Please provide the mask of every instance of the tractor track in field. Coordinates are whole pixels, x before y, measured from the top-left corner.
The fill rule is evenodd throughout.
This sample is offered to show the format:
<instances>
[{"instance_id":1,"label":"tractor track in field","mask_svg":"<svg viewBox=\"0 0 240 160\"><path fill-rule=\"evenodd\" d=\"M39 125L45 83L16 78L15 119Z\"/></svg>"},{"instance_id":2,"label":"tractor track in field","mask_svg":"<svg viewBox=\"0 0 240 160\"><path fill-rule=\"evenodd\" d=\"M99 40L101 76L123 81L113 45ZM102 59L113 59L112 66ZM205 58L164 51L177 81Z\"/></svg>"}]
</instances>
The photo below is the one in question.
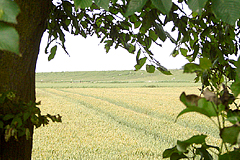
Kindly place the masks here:
<instances>
[{"instance_id":1,"label":"tractor track in field","mask_svg":"<svg viewBox=\"0 0 240 160\"><path fill-rule=\"evenodd\" d=\"M143 113L136 109L134 109L129 105L123 102L120 103L111 99L81 93L77 93L69 91L62 89L51 89L47 88L49 89L40 89L46 92L47 92L60 97L63 98L70 100L71 102L83 105L87 108L93 110L96 114L103 115L109 119L110 119L121 125L143 132L144 134L148 136L152 136L154 139L164 143L173 143L177 137L171 136L167 133L156 132L156 130L149 130L148 126L146 124L141 126L141 124L133 123L130 122L120 115L117 114L101 108L97 106L91 104L87 102L83 99L82 100L75 98L71 98L75 96L90 98L97 101L104 102L117 106L117 108L121 108L125 110L125 112L133 112L135 115L140 116L144 115L146 119L153 121L157 121L162 122L158 125L161 125L169 129L169 128L174 129L169 126L176 126L174 127L184 128L192 131L199 132L199 131L193 128L184 126L183 125L174 123L172 119L168 118L168 115L157 116L155 115ZM212 136L216 138L218 137ZM149 125L151 125L150 122Z\"/></svg>"},{"instance_id":2,"label":"tractor track in field","mask_svg":"<svg viewBox=\"0 0 240 160\"><path fill-rule=\"evenodd\" d=\"M139 131L143 133L148 136L152 137L156 140L160 141L162 143L166 143L170 144L174 142L175 141L175 137L172 137L167 134L163 133L157 133L153 131L147 130L149 129L144 126L142 126L135 124L129 122L123 118L117 115L114 115L109 112L106 110L100 109L100 108L85 102L84 100L79 100L71 98L70 95L76 95L80 96L93 98L97 100L104 101L114 105L120 108L120 107L130 112L134 112L136 115L140 115L144 114L146 117L147 118L157 121L162 121L162 119L158 119L150 115L132 110L129 108L127 108L123 107L116 103L112 103L111 101L106 101L106 100L96 96L94 96L83 94L69 92L59 89L54 89L50 92L49 89L41 89L42 91L47 92L56 96L70 100L71 102L80 104L84 106L89 109L93 110L96 113L100 115L104 115L104 117L109 117L106 119L110 119L114 121L120 125ZM173 123L165 120L165 124L161 124L167 126L169 124ZM67 95L63 93L71 94L69 95ZM60 92L62 92L62 94L58 93ZM57 93L56 93L57 90L59 92ZM55 90L55 93L54 91L52 91Z\"/></svg>"},{"instance_id":3,"label":"tractor track in field","mask_svg":"<svg viewBox=\"0 0 240 160\"><path fill-rule=\"evenodd\" d=\"M117 106L124 107L122 108L128 109L135 112L140 114L144 114L151 117L158 119L159 119L160 116L162 118L160 119L165 119L172 120L173 123L174 121L175 120L171 118L171 116L164 114L159 114L158 112L157 116L154 112L146 112L145 110L141 110L133 107L127 103L123 102L124 101L119 102L119 101L113 99L102 97L91 95L80 93L76 93L74 92L61 89L56 89L59 91L65 92L66 93L75 94L87 97L89 97L99 100L105 101L109 103L113 104ZM141 94L143 94L142 92Z\"/></svg>"}]
</instances>

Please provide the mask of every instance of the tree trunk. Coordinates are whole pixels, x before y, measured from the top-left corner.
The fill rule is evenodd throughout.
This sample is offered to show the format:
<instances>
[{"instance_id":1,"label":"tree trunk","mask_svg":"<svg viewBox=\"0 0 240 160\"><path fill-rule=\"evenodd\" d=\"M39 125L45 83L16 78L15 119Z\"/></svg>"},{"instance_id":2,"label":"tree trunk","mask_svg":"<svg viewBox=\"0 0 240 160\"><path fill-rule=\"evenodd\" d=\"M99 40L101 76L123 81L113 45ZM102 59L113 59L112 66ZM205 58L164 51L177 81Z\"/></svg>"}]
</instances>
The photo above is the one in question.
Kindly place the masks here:
<instances>
[{"instance_id":1,"label":"tree trunk","mask_svg":"<svg viewBox=\"0 0 240 160\"><path fill-rule=\"evenodd\" d=\"M42 35L46 28L47 19L49 15L50 9L51 0L15 0L18 4L20 8L21 12L17 17L18 23L15 27L19 33L20 39L19 45L22 58L16 55L5 51L0 51L0 93L8 91L15 91L18 97L25 102L31 101L35 102L35 71L37 56L39 52L39 48ZM1 135L0 142L0 160L7 159L13 160L18 159L22 159L26 160L31 159L32 145L32 137L30 140L26 140L26 136L20 137L17 142L13 137L7 143L4 139L4 135ZM29 126L31 133L31 137L33 133L33 126L29 122Z\"/></svg>"}]
</instances>

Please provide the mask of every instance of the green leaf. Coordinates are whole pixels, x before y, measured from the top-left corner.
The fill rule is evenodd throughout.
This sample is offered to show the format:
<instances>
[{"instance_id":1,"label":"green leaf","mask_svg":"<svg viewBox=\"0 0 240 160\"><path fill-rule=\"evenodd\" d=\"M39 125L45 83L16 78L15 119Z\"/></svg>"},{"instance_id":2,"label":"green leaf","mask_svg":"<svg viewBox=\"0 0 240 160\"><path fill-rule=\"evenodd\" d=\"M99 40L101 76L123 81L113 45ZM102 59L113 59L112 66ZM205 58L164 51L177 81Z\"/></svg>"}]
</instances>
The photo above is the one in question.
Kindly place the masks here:
<instances>
[{"instance_id":1,"label":"green leaf","mask_svg":"<svg viewBox=\"0 0 240 160\"><path fill-rule=\"evenodd\" d=\"M73 10L72 6L73 7L72 3L71 3L68 1L62 1L62 6L63 4L64 10L65 10L67 15L70 16L72 15L72 8Z\"/></svg>"},{"instance_id":2,"label":"green leaf","mask_svg":"<svg viewBox=\"0 0 240 160\"><path fill-rule=\"evenodd\" d=\"M240 152L237 150L229 152L228 152L222 155L219 155L219 160L235 160L239 159L240 155Z\"/></svg>"},{"instance_id":3,"label":"green leaf","mask_svg":"<svg viewBox=\"0 0 240 160\"><path fill-rule=\"evenodd\" d=\"M182 54L185 58L187 56L188 50L184 48L180 48L181 55Z\"/></svg>"},{"instance_id":4,"label":"green leaf","mask_svg":"<svg viewBox=\"0 0 240 160\"><path fill-rule=\"evenodd\" d=\"M139 49L137 53L136 58L137 63L139 63L139 59L141 54L141 49Z\"/></svg>"},{"instance_id":5,"label":"green leaf","mask_svg":"<svg viewBox=\"0 0 240 160\"><path fill-rule=\"evenodd\" d=\"M131 17L130 15L130 22L134 23L137 22L138 19L136 15L132 15Z\"/></svg>"},{"instance_id":6,"label":"green leaf","mask_svg":"<svg viewBox=\"0 0 240 160\"><path fill-rule=\"evenodd\" d=\"M147 59L147 57L143 57L145 58L142 58L137 61L137 65L135 65L135 69L136 71L142 68L142 67L145 63Z\"/></svg>"},{"instance_id":7,"label":"green leaf","mask_svg":"<svg viewBox=\"0 0 240 160\"><path fill-rule=\"evenodd\" d=\"M174 49L171 54L171 56L176 57L179 53L179 51L175 49Z\"/></svg>"},{"instance_id":8,"label":"green leaf","mask_svg":"<svg viewBox=\"0 0 240 160\"><path fill-rule=\"evenodd\" d=\"M169 38L172 43L177 44L177 42L171 35L171 34L166 31L165 32L166 36Z\"/></svg>"},{"instance_id":9,"label":"green leaf","mask_svg":"<svg viewBox=\"0 0 240 160\"><path fill-rule=\"evenodd\" d=\"M74 0L74 3L76 10L80 8L83 9L87 8L91 6L93 2L92 0Z\"/></svg>"},{"instance_id":10,"label":"green leaf","mask_svg":"<svg viewBox=\"0 0 240 160\"><path fill-rule=\"evenodd\" d=\"M228 121L232 123L233 124L235 124L239 122L240 120L240 116L236 115L237 116L232 116L226 119L226 121Z\"/></svg>"},{"instance_id":11,"label":"green leaf","mask_svg":"<svg viewBox=\"0 0 240 160\"><path fill-rule=\"evenodd\" d=\"M164 42L165 41L167 37L163 28L161 24L157 23L154 23L155 31L159 38Z\"/></svg>"},{"instance_id":12,"label":"green leaf","mask_svg":"<svg viewBox=\"0 0 240 160\"><path fill-rule=\"evenodd\" d=\"M144 48L149 55L152 55L152 52L148 49L150 48L152 43L152 39L148 37L144 37L146 38L144 39L145 45L147 47Z\"/></svg>"},{"instance_id":13,"label":"green leaf","mask_svg":"<svg viewBox=\"0 0 240 160\"><path fill-rule=\"evenodd\" d=\"M130 0L130 1L127 8L125 15L126 17L134 14L134 12L136 12L140 11L145 4L146 4L147 0Z\"/></svg>"},{"instance_id":14,"label":"green leaf","mask_svg":"<svg viewBox=\"0 0 240 160\"><path fill-rule=\"evenodd\" d=\"M2 22L0 22L0 50L6 50L11 52L16 53L16 54L21 56L21 54L19 52L19 37L18 33L15 29L15 28Z\"/></svg>"},{"instance_id":15,"label":"green leaf","mask_svg":"<svg viewBox=\"0 0 240 160\"><path fill-rule=\"evenodd\" d=\"M231 89L235 97L239 97L238 96L240 93L240 56L238 59L234 64L236 67L236 73L235 80L231 86Z\"/></svg>"},{"instance_id":16,"label":"green leaf","mask_svg":"<svg viewBox=\"0 0 240 160\"><path fill-rule=\"evenodd\" d=\"M108 53L113 43L113 41L111 40L106 40L105 43L106 43L105 46L106 53Z\"/></svg>"},{"instance_id":17,"label":"green leaf","mask_svg":"<svg viewBox=\"0 0 240 160\"><path fill-rule=\"evenodd\" d=\"M205 142L205 140L207 136L205 135L195 135L193 136L187 140L183 141L183 142L191 144L195 143L196 144L204 144Z\"/></svg>"},{"instance_id":18,"label":"green leaf","mask_svg":"<svg viewBox=\"0 0 240 160\"><path fill-rule=\"evenodd\" d=\"M172 0L151 0L153 5L164 14L167 15L168 15L168 14L170 11L172 7Z\"/></svg>"},{"instance_id":19,"label":"green leaf","mask_svg":"<svg viewBox=\"0 0 240 160\"><path fill-rule=\"evenodd\" d=\"M237 97L240 93L240 80L238 79L236 79L236 81L232 83L231 88L232 91L235 97Z\"/></svg>"},{"instance_id":20,"label":"green leaf","mask_svg":"<svg viewBox=\"0 0 240 160\"><path fill-rule=\"evenodd\" d=\"M109 7L109 1L111 0L95 0L95 2L97 5L97 6L101 7L106 10L108 11Z\"/></svg>"},{"instance_id":21,"label":"green leaf","mask_svg":"<svg viewBox=\"0 0 240 160\"><path fill-rule=\"evenodd\" d=\"M208 70L204 70L202 73L201 81L202 83L203 84L207 86L209 85L209 81L208 78L209 80L209 75Z\"/></svg>"},{"instance_id":22,"label":"green leaf","mask_svg":"<svg viewBox=\"0 0 240 160\"><path fill-rule=\"evenodd\" d=\"M201 33L200 38L204 41L206 38L207 35L208 37L211 31L211 28L209 27L204 28L206 29L202 28L205 30Z\"/></svg>"},{"instance_id":23,"label":"green leaf","mask_svg":"<svg viewBox=\"0 0 240 160\"><path fill-rule=\"evenodd\" d=\"M183 110L177 115L177 116L175 120L175 122L176 122L178 118L182 115L186 113L192 112L196 112L197 111L191 108L187 108Z\"/></svg>"},{"instance_id":24,"label":"green leaf","mask_svg":"<svg viewBox=\"0 0 240 160\"><path fill-rule=\"evenodd\" d=\"M170 160L176 160L189 158L182 153L174 153L170 156Z\"/></svg>"},{"instance_id":25,"label":"green leaf","mask_svg":"<svg viewBox=\"0 0 240 160\"><path fill-rule=\"evenodd\" d=\"M188 5L190 9L194 12L198 13L200 16L205 5L208 0L188 0Z\"/></svg>"},{"instance_id":26,"label":"green leaf","mask_svg":"<svg viewBox=\"0 0 240 160\"><path fill-rule=\"evenodd\" d=\"M136 21L134 24L134 28L136 29L143 23L140 21Z\"/></svg>"},{"instance_id":27,"label":"green leaf","mask_svg":"<svg viewBox=\"0 0 240 160\"><path fill-rule=\"evenodd\" d=\"M112 0L110 1L114 3L114 4L119 0Z\"/></svg>"},{"instance_id":28,"label":"green leaf","mask_svg":"<svg viewBox=\"0 0 240 160\"><path fill-rule=\"evenodd\" d=\"M149 73L154 73L155 71L155 66L151 65L146 65L146 71Z\"/></svg>"},{"instance_id":29,"label":"green leaf","mask_svg":"<svg viewBox=\"0 0 240 160\"><path fill-rule=\"evenodd\" d=\"M195 95L186 95L184 91L180 96L180 100L187 108L181 111L176 118L176 120L182 115L186 113L192 112L196 112L204 115L210 118L211 117L217 116L217 111L216 113L217 108L215 104L212 102L208 101L204 98L199 97Z\"/></svg>"},{"instance_id":30,"label":"green leaf","mask_svg":"<svg viewBox=\"0 0 240 160\"><path fill-rule=\"evenodd\" d=\"M23 120L25 121L30 117L31 113L29 112L25 112L23 115Z\"/></svg>"},{"instance_id":31,"label":"green leaf","mask_svg":"<svg viewBox=\"0 0 240 160\"><path fill-rule=\"evenodd\" d=\"M177 144L177 150L180 152L184 152L182 153L187 152L187 148L190 144L182 142L184 141L179 141L178 139Z\"/></svg>"},{"instance_id":32,"label":"green leaf","mask_svg":"<svg viewBox=\"0 0 240 160\"><path fill-rule=\"evenodd\" d=\"M195 107L197 106L198 102L198 100L202 97L200 97L196 95L191 94L193 95L186 95L185 92L181 92L183 93L180 95L180 100L185 106L190 108Z\"/></svg>"},{"instance_id":33,"label":"green leaf","mask_svg":"<svg viewBox=\"0 0 240 160\"><path fill-rule=\"evenodd\" d=\"M227 127L223 128L220 133L220 137L222 138L223 142L225 142L229 143L233 145L237 143L238 141L238 139L240 131L240 127L236 125L229 127Z\"/></svg>"},{"instance_id":34,"label":"green leaf","mask_svg":"<svg viewBox=\"0 0 240 160\"><path fill-rule=\"evenodd\" d=\"M198 151L202 158L203 156L204 160L213 160L213 159L212 155L208 152L207 148L205 148L204 144L201 148L197 148L196 151L198 154Z\"/></svg>"},{"instance_id":35,"label":"green leaf","mask_svg":"<svg viewBox=\"0 0 240 160\"><path fill-rule=\"evenodd\" d=\"M142 24L140 28L140 33L145 34L147 30L144 26L144 24Z\"/></svg>"},{"instance_id":36,"label":"green leaf","mask_svg":"<svg viewBox=\"0 0 240 160\"><path fill-rule=\"evenodd\" d=\"M193 73L197 71L201 71L202 69L198 64L190 63L186 63L188 64L184 65L184 73Z\"/></svg>"},{"instance_id":37,"label":"green leaf","mask_svg":"<svg viewBox=\"0 0 240 160\"><path fill-rule=\"evenodd\" d=\"M35 114L31 116L31 121L37 128L40 127L39 123L39 119Z\"/></svg>"},{"instance_id":38,"label":"green leaf","mask_svg":"<svg viewBox=\"0 0 240 160\"><path fill-rule=\"evenodd\" d=\"M172 73L164 67L157 67L158 70L162 73L166 75L172 75Z\"/></svg>"},{"instance_id":39,"label":"green leaf","mask_svg":"<svg viewBox=\"0 0 240 160\"><path fill-rule=\"evenodd\" d=\"M150 30L149 33L149 37L154 41L156 41L158 37L153 30Z\"/></svg>"},{"instance_id":40,"label":"green leaf","mask_svg":"<svg viewBox=\"0 0 240 160\"><path fill-rule=\"evenodd\" d=\"M135 67L135 71L136 71L140 70L142 66L141 66L137 64L133 67Z\"/></svg>"},{"instance_id":41,"label":"green leaf","mask_svg":"<svg viewBox=\"0 0 240 160\"><path fill-rule=\"evenodd\" d=\"M212 117L217 116L217 111L216 113L217 109L217 105L216 107L215 103L208 101L204 98L203 98L199 100L198 103L198 107L202 109L203 109L203 110L202 114L207 115L205 116Z\"/></svg>"},{"instance_id":42,"label":"green leaf","mask_svg":"<svg viewBox=\"0 0 240 160\"><path fill-rule=\"evenodd\" d=\"M0 18L1 20L4 14L4 12L1 8L0 11Z\"/></svg>"},{"instance_id":43,"label":"green leaf","mask_svg":"<svg viewBox=\"0 0 240 160\"><path fill-rule=\"evenodd\" d=\"M57 45L55 45L55 46L51 48L51 53L48 57L48 61L52 60L55 56L57 48Z\"/></svg>"},{"instance_id":44,"label":"green leaf","mask_svg":"<svg viewBox=\"0 0 240 160\"><path fill-rule=\"evenodd\" d=\"M16 2L11 0L1 0L0 3L0 21L4 21L6 22L13 23L17 24L16 16L17 18L17 16L20 12L20 10Z\"/></svg>"},{"instance_id":45,"label":"green leaf","mask_svg":"<svg viewBox=\"0 0 240 160\"><path fill-rule=\"evenodd\" d=\"M19 117L15 116L12 121L12 125L19 127L22 125L22 119Z\"/></svg>"},{"instance_id":46,"label":"green leaf","mask_svg":"<svg viewBox=\"0 0 240 160\"><path fill-rule=\"evenodd\" d=\"M135 46L130 43L126 43L128 44L125 44L125 48L127 49L129 53L134 53L135 49Z\"/></svg>"},{"instance_id":47,"label":"green leaf","mask_svg":"<svg viewBox=\"0 0 240 160\"><path fill-rule=\"evenodd\" d=\"M163 153L163 158L169 158L170 156L170 160L177 160L183 158L187 158L185 155L177 150L177 146L174 147L169 149L166 149Z\"/></svg>"},{"instance_id":48,"label":"green leaf","mask_svg":"<svg viewBox=\"0 0 240 160\"><path fill-rule=\"evenodd\" d=\"M177 153L178 151L176 147L175 145L175 147L167 149L163 152L163 158L167 158L171 156L173 153Z\"/></svg>"},{"instance_id":49,"label":"green leaf","mask_svg":"<svg viewBox=\"0 0 240 160\"><path fill-rule=\"evenodd\" d=\"M212 9L217 18L222 20L227 23L234 26L236 21L236 20L240 18L240 11L239 13L240 7L240 1L238 0L212 0Z\"/></svg>"},{"instance_id":50,"label":"green leaf","mask_svg":"<svg viewBox=\"0 0 240 160\"><path fill-rule=\"evenodd\" d=\"M15 117L13 116L15 115L10 114L8 114L4 116L3 119L5 121L9 120Z\"/></svg>"},{"instance_id":51,"label":"green leaf","mask_svg":"<svg viewBox=\"0 0 240 160\"><path fill-rule=\"evenodd\" d=\"M200 65L199 63L200 66L203 70L208 69L210 69L212 66L211 60L205 57L199 59L200 61Z\"/></svg>"},{"instance_id":52,"label":"green leaf","mask_svg":"<svg viewBox=\"0 0 240 160\"><path fill-rule=\"evenodd\" d=\"M143 66L145 63L147 59L147 57L146 57L139 59L139 63L138 61L139 65Z\"/></svg>"},{"instance_id":53,"label":"green leaf","mask_svg":"<svg viewBox=\"0 0 240 160\"><path fill-rule=\"evenodd\" d=\"M184 141L179 141L178 139L177 144L177 150L181 152L186 152L188 147L192 144L202 144L206 143L205 140L207 136L205 135L196 135L194 136L193 136L190 138Z\"/></svg>"}]
</instances>

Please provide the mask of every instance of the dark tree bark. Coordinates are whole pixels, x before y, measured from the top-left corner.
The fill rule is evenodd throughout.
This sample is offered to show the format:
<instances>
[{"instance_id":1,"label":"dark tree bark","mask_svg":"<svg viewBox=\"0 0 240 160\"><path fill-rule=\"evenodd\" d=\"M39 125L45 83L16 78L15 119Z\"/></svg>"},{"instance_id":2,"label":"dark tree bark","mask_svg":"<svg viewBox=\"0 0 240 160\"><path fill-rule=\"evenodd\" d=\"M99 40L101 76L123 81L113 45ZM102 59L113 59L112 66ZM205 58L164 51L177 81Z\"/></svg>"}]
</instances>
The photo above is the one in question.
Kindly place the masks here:
<instances>
[{"instance_id":1,"label":"dark tree bark","mask_svg":"<svg viewBox=\"0 0 240 160\"><path fill-rule=\"evenodd\" d=\"M37 58L39 52L39 48L41 39L43 33L46 29L47 19L49 15L50 9L51 0L15 0L18 4L22 12L17 16L18 23L15 27L19 33L20 39L19 45L20 47L20 53L22 54L22 58L16 55L5 51L0 51L0 93L8 91L15 91L16 93L24 102L35 101L35 70ZM32 145L32 139L26 140L26 136L20 137L17 141L12 138L6 143L4 139L4 135L1 135L0 144L0 159L12 159L10 160L18 159L22 159L26 160L31 159ZM33 126L29 122L29 127L31 130L31 136L33 133Z\"/></svg>"}]
</instances>

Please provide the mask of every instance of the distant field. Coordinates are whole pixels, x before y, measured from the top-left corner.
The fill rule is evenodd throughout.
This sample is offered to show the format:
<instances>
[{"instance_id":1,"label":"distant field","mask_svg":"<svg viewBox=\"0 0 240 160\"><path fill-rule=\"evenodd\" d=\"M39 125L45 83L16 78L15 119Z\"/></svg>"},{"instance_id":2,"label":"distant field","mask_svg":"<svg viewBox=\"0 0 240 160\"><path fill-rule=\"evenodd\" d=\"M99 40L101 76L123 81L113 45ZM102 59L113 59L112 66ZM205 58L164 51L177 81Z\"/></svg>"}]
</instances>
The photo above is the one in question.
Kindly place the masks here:
<instances>
[{"instance_id":1,"label":"distant field","mask_svg":"<svg viewBox=\"0 0 240 160\"><path fill-rule=\"evenodd\" d=\"M36 87L39 88L112 88L145 87L168 87L173 86L171 87L178 86L176 87L183 86L198 86L201 84L193 82L195 75L193 74L183 74L183 70L171 70L172 74L168 76L163 74L158 71L154 73L150 74L145 71L97 71L83 72L85 71L77 72L65 72L43 73L36 73Z\"/></svg>"},{"instance_id":2,"label":"distant field","mask_svg":"<svg viewBox=\"0 0 240 160\"><path fill-rule=\"evenodd\" d=\"M137 71L125 70L127 71L89 71L67 72L56 72L40 73L36 73L36 82L95 82L116 81L132 81L136 82L151 81L184 81L193 82L194 76L196 75L192 74L183 74L183 70L171 70L171 71L173 75L167 76L158 71L155 72L150 74L143 70Z\"/></svg>"},{"instance_id":3,"label":"distant field","mask_svg":"<svg viewBox=\"0 0 240 160\"><path fill-rule=\"evenodd\" d=\"M212 124L210 120L200 115L192 113L183 116L175 123L174 121L176 116L184 107L179 100L179 96L183 90L187 93L198 93L199 84L192 85L189 75L185 77L178 71L175 72L180 74L175 76L180 81L188 81L188 77L190 82L167 82L169 77L160 78L164 75L152 75L153 79L147 79L152 76L147 75L141 78L141 70L140 74L125 80L133 82L118 83L107 80L113 73L103 78L95 76L91 73L85 73L85 75L90 74L92 78L88 78L77 72L64 73L68 75L73 74L77 80L79 74L87 81L91 79L95 82L81 82L80 84L85 84L85 87L81 86L76 87L70 86L71 82L58 83L59 78L57 72L53 75L49 74L52 78L56 78L56 82L37 82L37 99L42 101L41 109L43 113L61 114L63 123L51 123L47 126L35 130L34 138L32 159L82 159L87 160L104 159L162 159L162 153L165 149L174 146L177 140L188 138L195 134L207 133L211 135L208 140L212 143L219 143L217 128ZM51 80L44 72L46 80ZM66 77L62 76L60 79L67 81ZM157 81L159 77L160 82L146 82L149 81ZM101 80L102 78L106 82L96 82ZM40 74L36 78L44 76ZM121 72L113 71L116 74ZM126 73L131 71L123 71ZM138 83L135 81L143 81ZM59 84L54 86L51 84ZM148 74L144 71L143 74Z\"/></svg>"}]
</instances>

